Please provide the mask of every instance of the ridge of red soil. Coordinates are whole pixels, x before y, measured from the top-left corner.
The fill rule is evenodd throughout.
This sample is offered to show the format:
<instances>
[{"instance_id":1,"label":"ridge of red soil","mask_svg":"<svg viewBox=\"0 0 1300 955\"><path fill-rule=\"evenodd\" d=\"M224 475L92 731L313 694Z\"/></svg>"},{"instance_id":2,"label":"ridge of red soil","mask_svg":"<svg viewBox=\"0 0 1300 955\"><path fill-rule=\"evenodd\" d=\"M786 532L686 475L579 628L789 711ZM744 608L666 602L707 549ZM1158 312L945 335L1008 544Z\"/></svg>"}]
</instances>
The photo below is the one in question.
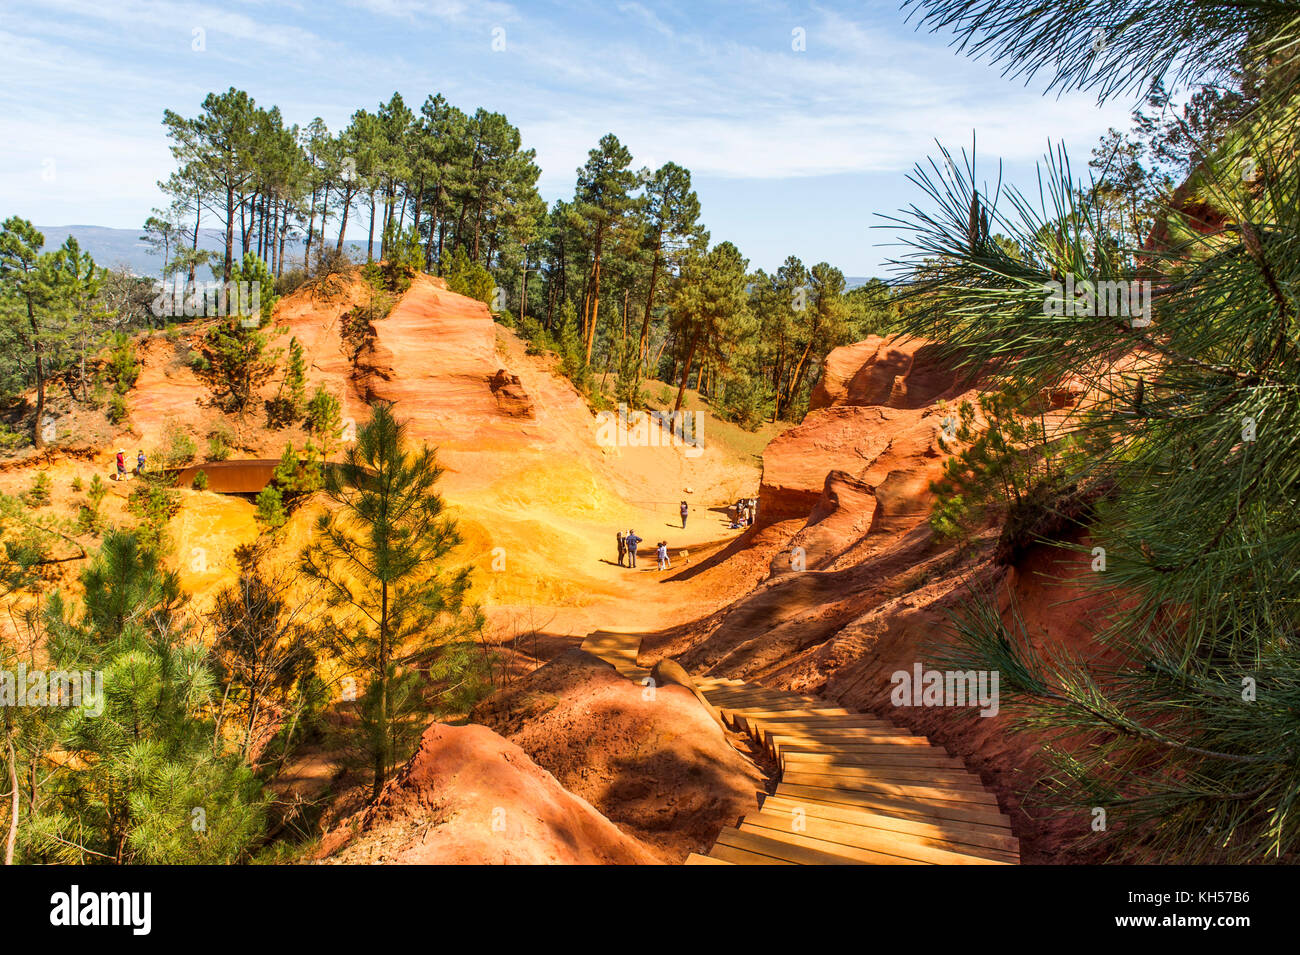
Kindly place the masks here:
<instances>
[{"instance_id":1,"label":"ridge of red soil","mask_svg":"<svg viewBox=\"0 0 1300 955\"><path fill-rule=\"evenodd\" d=\"M623 833L582 798L567 791L518 746L479 725L453 726L434 722L425 733L414 756L384 788L375 802L336 827L324 838L317 857L339 864L650 864L658 860L634 838Z\"/></svg>"}]
</instances>

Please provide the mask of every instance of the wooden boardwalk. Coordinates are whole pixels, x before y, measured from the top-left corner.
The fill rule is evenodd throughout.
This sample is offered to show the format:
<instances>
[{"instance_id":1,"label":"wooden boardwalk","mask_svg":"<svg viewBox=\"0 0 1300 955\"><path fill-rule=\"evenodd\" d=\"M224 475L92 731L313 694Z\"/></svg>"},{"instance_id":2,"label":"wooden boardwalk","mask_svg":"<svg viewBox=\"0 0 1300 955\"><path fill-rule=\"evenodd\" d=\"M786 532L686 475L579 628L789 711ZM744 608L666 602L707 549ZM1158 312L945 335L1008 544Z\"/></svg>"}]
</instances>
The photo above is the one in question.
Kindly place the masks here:
<instances>
[{"instance_id":1,"label":"wooden boardwalk","mask_svg":"<svg viewBox=\"0 0 1300 955\"><path fill-rule=\"evenodd\" d=\"M1019 844L993 793L955 757L921 737L881 719L849 711L815 698L730 679L693 678L695 687L731 727L747 733L779 762L782 777L774 795L764 795L761 807L722 831L707 856L692 853L686 864L1019 864ZM598 631L589 635L581 647L613 664L626 677L640 681L651 672L637 665L641 634Z\"/></svg>"}]
</instances>

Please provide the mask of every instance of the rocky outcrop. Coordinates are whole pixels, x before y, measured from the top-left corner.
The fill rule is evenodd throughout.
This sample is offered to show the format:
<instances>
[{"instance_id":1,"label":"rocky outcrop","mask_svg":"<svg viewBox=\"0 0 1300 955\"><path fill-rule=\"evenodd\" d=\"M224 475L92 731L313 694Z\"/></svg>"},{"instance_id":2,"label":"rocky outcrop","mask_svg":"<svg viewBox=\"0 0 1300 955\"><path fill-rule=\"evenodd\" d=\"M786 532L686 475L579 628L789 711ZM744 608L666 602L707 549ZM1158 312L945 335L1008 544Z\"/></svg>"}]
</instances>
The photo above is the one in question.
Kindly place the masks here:
<instances>
[{"instance_id":1,"label":"rocky outcrop","mask_svg":"<svg viewBox=\"0 0 1300 955\"><path fill-rule=\"evenodd\" d=\"M634 838L625 834L583 799L567 791L519 747L481 725L453 726L435 723L425 733L416 754L384 788L376 802L344 822L325 837L319 854L329 862L352 864L632 864L656 862L655 857Z\"/></svg>"},{"instance_id":2,"label":"rocky outcrop","mask_svg":"<svg viewBox=\"0 0 1300 955\"><path fill-rule=\"evenodd\" d=\"M764 524L793 519L806 520L822 499L828 473L836 471L869 484L887 519L923 513L928 505L929 482L941 474L943 457L937 438L941 417L929 409L920 410L840 405L809 412L802 423L776 437L764 451L758 520Z\"/></svg>"},{"instance_id":3,"label":"rocky outcrop","mask_svg":"<svg viewBox=\"0 0 1300 955\"><path fill-rule=\"evenodd\" d=\"M835 470L827 474L822 494L803 527L791 539L789 549L778 554L771 564L772 575L810 569L819 569L870 532L881 511L881 505L874 488L868 483L840 470Z\"/></svg>"},{"instance_id":4,"label":"rocky outcrop","mask_svg":"<svg viewBox=\"0 0 1300 955\"><path fill-rule=\"evenodd\" d=\"M545 767L569 790L591 802L604 815L656 851L664 861L681 862L692 851L707 852L719 830L755 806L755 792L765 785L758 767L735 750L709 710L685 685L645 685L625 679L606 663L578 649L563 654L476 708L474 718L487 723Z\"/></svg>"},{"instance_id":5,"label":"rocky outcrop","mask_svg":"<svg viewBox=\"0 0 1300 955\"><path fill-rule=\"evenodd\" d=\"M944 417L941 402L958 402L971 394L963 390L965 381L955 368L940 359L936 346L918 339L891 340L876 336L831 351L803 422L777 436L764 451L758 520L764 525L787 520L809 521L809 541L815 538L822 557L844 528L862 526L864 534L882 530L907 531L926 516L931 502L930 483L941 476L946 455L937 439ZM831 508L837 516L834 524L815 533L810 529L830 513L812 517L818 507ZM833 482L827 480L832 471L842 475Z\"/></svg>"},{"instance_id":6,"label":"rocky outcrop","mask_svg":"<svg viewBox=\"0 0 1300 955\"><path fill-rule=\"evenodd\" d=\"M534 415L533 402L521 384L519 376L508 372L504 369L499 369L490 381L490 387L497 401L498 407L502 412L512 417L532 418Z\"/></svg>"},{"instance_id":7,"label":"rocky outcrop","mask_svg":"<svg viewBox=\"0 0 1300 955\"><path fill-rule=\"evenodd\" d=\"M923 408L942 398L955 396L961 389L959 373L951 364L942 360L936 345L915 338L889 339L879 336L871 336L861 342L836 348L825 359L822 376L812 392L809 407L813 410L835 406L882 406L904 409Z\"/></svg>"}]
</instances>

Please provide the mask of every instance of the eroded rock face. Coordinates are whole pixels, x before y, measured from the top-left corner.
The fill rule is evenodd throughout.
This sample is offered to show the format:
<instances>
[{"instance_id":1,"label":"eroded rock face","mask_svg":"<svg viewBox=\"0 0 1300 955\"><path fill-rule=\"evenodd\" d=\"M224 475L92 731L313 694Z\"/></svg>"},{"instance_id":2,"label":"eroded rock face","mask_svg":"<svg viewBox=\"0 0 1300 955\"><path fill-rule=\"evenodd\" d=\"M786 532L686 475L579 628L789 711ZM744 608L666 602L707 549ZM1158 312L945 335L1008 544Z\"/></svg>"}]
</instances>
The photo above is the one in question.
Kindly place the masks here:
<instances>
[{"instance_id":1,"label":"eroded rock face","mask_svg":"<svg viewBox=\"0 0 1300 955\"><path fill-rule=\"evenodd\" d=\"M518 746L481 725L452 726L434 722L425 733L416 754L385 787L376 802L344 822L324 838L320 854L329 862L352 864L640 864L658 861L644 845L620 830L582 798L565 790L552 774L541 768Z\"/></svg>"},{"instance_id":2,"label":"eroded rock face","mask_svg":"<svg viewBox=\"0 0 1300 955\"><path fill-rule=\"evenodd\" d=\"M619 675L611 666L583 651L573 650L560 655L513 686L478 705L473 716L493 727L553 773L568 790L590 801L600 812L656 851L664 861L681 862L691 851L707 852L719 830L756 806L755 793L764 787L764 777L755 765L735 750L703 704L683 685L661 685L648 689Z\"/></svg>"},{"instance_id":3,"label":"eroded rock face","mask_svg":"<svg viewBox=\"0 0 1300 955\"><path fill-rule=\"evenodd\" d=\"M919 339L889 339L879 336L871 336L863 341L833 349L825 359L822 376L812 392L809 406L811 410L835 406L881 406L912 409L929 406L941 398L954 396L960 387L958 372L939 358L937 346Z\"/></svg>"},{"instance_id":4,"label":"eroded rock face","mask_svg":"<svg viewBox=\"0 0 1300 955\"><path fill-rule=\"evenodd\" d=\"M519 417L530 418L534 417L533 403L521 383L518 375L511 374L504 369L499 369L490 381L490 386L500 410L511 417Z\"/></svg>"},{"instance_id":5,"label":"eroded rock face","mask_svg":"<svg viewBox=\"0 0 1300 955\"><path fill-rule=\"evenodd\" d=\"M783 551L772 560L772 575L806 569L820 569L825 563L869 533L881 510L874 487L839 469L827 474L822 494L803 527L791 539L789 552Z\"/></svg>"},{"instance_id":6,"label":"eroded rock face","mask_svg":"<svg viewBox=\"0 0 1300 955\"><path fill-rule=\"evenodd\" d=\"M849 527L864 526L863 534L874 530L906 531L929 514L931 482L940 477L946 456L937 440L943 417L941 402L957 403L970 395L957 371L940 360L936 346L918 339L889 340L876 336L831 351L803 422L777 436L764 451L759 513L762 525L789 520L809 520L809 540L816 539L824 557L830 540ZM831 508L837 514L834 532L828 527L814 533L812 516L817 508ZM831 472L842 472L842 478L828 482Z\"/></svg>"},{"instance_id":7,"label":"eroded rock face","mask_svg":"<svg viewBox=\"0 0 1300 955\"><path fill-rule=\"evenodd\" d=\"M495 325L484 303L446 290L419 274L386 318L374 322L374 339L359 370L358 387L368 400L394 401L398 415L407 421L411 436L435 444L458 440L469 440L491 428L500 412L489 382L500 365L495 350Z\"/></svg>"},{"instance_id":8,"label":"eroded rock face","mask_svg":"<svg viewBox=\"0 0 1300 955\"><path fill-rule=\"evenodd\" d=\"M943 456L937 438L941 416L928 409L918 410L840 405L809 412L802 423L776 437L764 451L759 511L760 523L808 518L821 501L829 472L838 471L857 481L865 481L884 507L884 516L897 517L922 510L928 505L929 482L941 474Z\"/></svg>"}]
</instances>

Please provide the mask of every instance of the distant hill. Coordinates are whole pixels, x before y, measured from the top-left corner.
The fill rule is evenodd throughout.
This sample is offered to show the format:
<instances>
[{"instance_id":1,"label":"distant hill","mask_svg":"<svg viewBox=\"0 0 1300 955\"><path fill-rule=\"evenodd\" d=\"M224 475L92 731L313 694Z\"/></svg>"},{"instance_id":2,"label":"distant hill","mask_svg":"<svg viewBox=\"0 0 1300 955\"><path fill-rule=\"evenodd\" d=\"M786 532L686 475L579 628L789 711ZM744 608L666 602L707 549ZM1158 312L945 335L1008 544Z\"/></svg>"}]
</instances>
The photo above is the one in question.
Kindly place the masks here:
<instances>
[{"instance_id":1,"label":"distant hill","mask_svg":"<svg viewBox=\"0 0 1300 955\"><path fill-rule=\"evenodd\" d=\"M62 226L38 226L38 230L45 236L44 251L52 251L64 243L69 235L73 235L84 250L93 257L97 265L112 268L125 267L135 274L143 276L159 276L162 268L162 256L153 254L142 239L143 229L122 229L88 225L66 225ZM224 250L224 231L217 229L200 229L200 248L220 252ZM301 263L305 243L300 240L291 240L286 243L286 256ZM364 259L367 243L348 240L346 244L354 258L359 254ZM240 249L236 237L236 255Z\"/></svg>"}]
</instances>

